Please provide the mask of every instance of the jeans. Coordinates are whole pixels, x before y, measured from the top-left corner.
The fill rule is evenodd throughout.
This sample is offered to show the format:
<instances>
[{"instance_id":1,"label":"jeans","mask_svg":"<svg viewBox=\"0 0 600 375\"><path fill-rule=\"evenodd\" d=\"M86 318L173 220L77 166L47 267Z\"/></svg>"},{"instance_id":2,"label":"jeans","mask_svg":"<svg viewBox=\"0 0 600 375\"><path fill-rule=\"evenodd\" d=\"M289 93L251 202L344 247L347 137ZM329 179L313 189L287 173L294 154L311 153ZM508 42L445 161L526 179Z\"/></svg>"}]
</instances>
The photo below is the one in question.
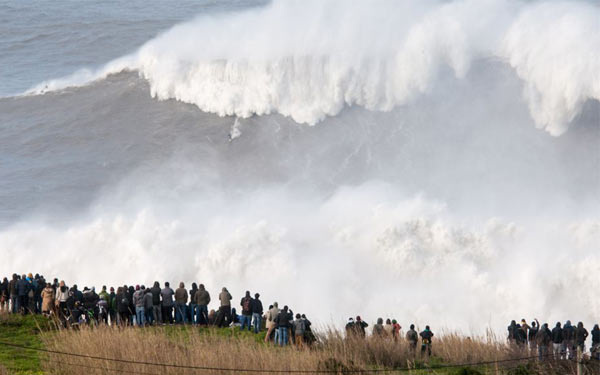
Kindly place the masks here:
<instances>
[{"instance_id":1,"label":"jeans","mask_svg":"<svg viewBox=\"0 0 600 375\"><path fill-rule=\"evenodd\" d=\"M187 322L186 313L186 308L187 308L186 304L181 303L177 303L176 306L175 317L176 323L185 323Z\"/></svg>"},{"instance_id":2,"label":"jeans","mask_svg":"<svg viewBox=\"0 0 600 375\"><path fill-rule=\"evenodd\" d=\"M278 327L279 344L280 346L284 346L288 345L288 328L286 327L280 327L279 329Z\"/></svg>"},{"instance_id":3,"label":"jeans","mask_svg":"<svg viewBox=\"0 0 600 375\"><path fill-rule=\"evenodd\" d=\"M247 324L249 332L251 329L251 324L252 316L250 315L243 315L242 313L241 318L241 325L240 330L244 330L244 328L246 325Z\"/></svg>"},{"instance_id":4,"label":"jeans","mask_svg":"<svg viewBox=\"0 0 600 375\"><path fill-rule=\"evenodd\" d=\"M196 323L199 324L203 324L208 325L208 312L207 305L196 305L197 308L196 313Z\"/></svg>"},{"instance_id":5,"label":"jeans","mask_svg":"<svg viewBox=\"0 0 600 375\"><path fill-rule=\"evenodd\" d=\"M260 331L261 327L261 318L262 320L261 314L257 313L253 313L252 316L253 318L254 332L257 333Z\"/></svg>"},{"instance_id":6,"label":"jeans","mask_svg":"<svg viewBox=\"0 0 600 375\"><path fill-rule=\"evenodd\" d=\"M153 308L145 308L145 320L146 324L150 325L153 324L154 319L153 314Z\"/></svg>"},{"instance_id":7,"label":"jeans","mask_svg":"<svg viewBox=\"0 0 600 375\"><path fill-rule=\"evenodd\" d=\"M139 326L143 326L145 323L145 309L142 305L141 307L136 306L136 317L137 325Z\"/></svg>"},{"instance_id":8,"label":"jeans","mask_svg":"<svg viewBox=\"0 0 600 375\"><path fill-rule=\"evenodd\" d=\"M17 313L18 307L18 296L16 295L11 295L10 297L11 305L11 309L12 313Z\"/></svg>"},{"instance_id":9,"label":"jeans","mask_svg":"<svg viewBox=\"0 0 600 375\"><path fill-rule=\"evenodd\" d=\"M198 306L199 305L190 303L188 310L188 319L191 324L198 324L197 318L197 312Z\"/></svg>"},{"instance_id":10,"label":"jeans","mask_svg":"<svg viewBox=\"0 0 600 375\"><path fill-rule=\"evenodd\" d=\"M172 306L162 306L162 313L163 323L168 323L172 324L173 323Z\"/></svg>"},{"instance_id":11,"label":"jeans","mask_svg":"<svg viewBox=\"0 0 600 375\"><path fill-rule=\"evenodd\" d=\"M162 310L160 305L153 305L152 309L153 315L153 320L155 323L156 324L163 323Z\"/></svg>"}]
</instances>

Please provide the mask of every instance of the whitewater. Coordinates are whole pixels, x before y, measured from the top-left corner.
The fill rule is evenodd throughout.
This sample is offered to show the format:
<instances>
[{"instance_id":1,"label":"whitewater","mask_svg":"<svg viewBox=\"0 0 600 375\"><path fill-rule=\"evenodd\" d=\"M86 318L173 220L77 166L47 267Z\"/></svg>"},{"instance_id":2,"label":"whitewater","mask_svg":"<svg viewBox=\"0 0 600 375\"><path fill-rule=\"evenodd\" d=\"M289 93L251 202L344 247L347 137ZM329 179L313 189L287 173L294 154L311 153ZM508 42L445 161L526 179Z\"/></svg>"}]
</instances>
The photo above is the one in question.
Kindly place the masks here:
<instances>
[{"instance_id":1,"label":"whitewater","mask_svg":"<svg viewBox=\"0 0 600 375\"><path fill-rule=\"evenodd\" d=\"M583 320L589 324L600 314L597 291L600 287L600 5L593 1L510 1L506 0L408 1L289 1L182 2L176 7L161 5L151 10L141 2L78 5L65 1L37 4L36 14L25 16L24 5L5 2L0 19L0 145L0 275L35 272L84 285L192 281L204 283L213 293L226 285L237 299L246 290L259 291L267 304L276 300L308 315L321 324L339 324L353 315L392 317L404 323L432 324L475 332L504 326L509 319Z\"/></svg>"}]
</instances>

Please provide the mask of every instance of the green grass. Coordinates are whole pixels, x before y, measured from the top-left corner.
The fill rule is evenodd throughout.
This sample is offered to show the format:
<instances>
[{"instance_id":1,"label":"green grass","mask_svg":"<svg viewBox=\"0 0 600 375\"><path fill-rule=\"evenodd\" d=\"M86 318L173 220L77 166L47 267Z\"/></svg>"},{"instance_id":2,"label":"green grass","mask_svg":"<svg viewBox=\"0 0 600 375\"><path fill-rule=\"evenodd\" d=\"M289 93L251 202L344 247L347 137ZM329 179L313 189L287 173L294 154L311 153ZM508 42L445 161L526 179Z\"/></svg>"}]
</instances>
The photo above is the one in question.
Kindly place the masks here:
<instances>
[{"instance_id":1,"label":"green grass","mask_svg":"<svg viewBox=\"0 0 600 375\"><path fill-rule=\"evenodd\" d=\"M48 320L41 316L32 316L8 315L4 314L0 316L0 341L38 348L42 348L43 346L40 335L43 330L49 330ZM0 371L6 371L10 374L43 374L40 363L40 353L38 352L0 345Z\"/></svg>"},{"instance_id":2,"label":"green grass","mask_svg":"<svg viewBox=\"0 0 600 375\"><path fill-rule=\"evenodd\" d=\"M37 348L43 348L42 335L53 329L52 324L45 318L41 316L27 316L0 314L0 341ZM45 355L44 353L6 346L0 344L0 375L7 373L16 375L45 374L40 363ZM187 337L192 330L197 330L208 335L214 335L235 338L244 338L254 342L258 345L264 345L265 331L258 334L246 331L241 331L237 328L198 328L187 326L163 326L146 328L145 333L154 331L163 332L166 338L175 342L185 342ZM485 368L468 368L437 369L435 373L441 375L477 375L486 373ZM419 360L416 364L416 368L411 374L422 374L431 373L427 369L428 365L433 367L444 364L439 358L432 357L427 365ZM341 364L335 363L328 363L323 366L329 369L342 370ZM509 373L519 375L531 373L524 367Z\"/></svg>"}]
</instances>

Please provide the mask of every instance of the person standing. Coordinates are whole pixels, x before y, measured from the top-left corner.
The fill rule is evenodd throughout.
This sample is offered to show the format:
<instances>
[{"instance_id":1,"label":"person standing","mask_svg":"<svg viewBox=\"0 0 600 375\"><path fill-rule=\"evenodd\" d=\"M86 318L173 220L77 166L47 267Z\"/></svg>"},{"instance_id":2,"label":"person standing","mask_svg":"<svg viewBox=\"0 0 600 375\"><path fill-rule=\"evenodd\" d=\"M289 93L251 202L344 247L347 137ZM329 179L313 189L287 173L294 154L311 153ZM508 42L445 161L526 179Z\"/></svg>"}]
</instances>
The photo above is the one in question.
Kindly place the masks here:
<instances>
[{"instance_id":1,"label":"person standing","mask_svg":"<svg viewBox=\"0 0 600 375\"><path fill-rule=\"evenodd\" d=\"M427 356L431 356L432 348L432 339L434 335L429 326L428 325L424 328L426 329L420 333L420 335L422 339L422 345L421 350L422 356L426 351L427 355Z\"/></svg>"},{"instance_id":2,"label":"person standing","mask_svg":"<svg viewBox=\"0 0 600 375\"><path fill-rule=\"evenodd\" d=\"M255 297L252 304L252 314L254 329L254 334L258 334L261 329L263 311L263 307L262 303L259 299L260 295L259 293L255 293Z\"/></svg>"},{"instance_id":3,"label":"person standing","mask_svg":"<svg viewBox=\"0 0 600 375\"><path fill-rule=\"evenodd\" d=\"M108 311L110 319L110 325L114 327L117 323L117 304L116 295L114 287L110 287L109 291L110 291L109 295L108 296Z\"/></svg>"},{"instance_id":4,"label":"person standing","mask_svg":"<svg viewBox=\"0 0 600 375\"><path fill-rule=\"evenodd\" d=\"M195 295L198 290L198 285L194 282L193 281L192 286L192 287L189 292L189 307L187 313L187 317L188 321L192 324L197 325L198 323L196 319L197 315L197 309L198 309L196 301Z\"/></svg>"},{"instance_id":5,"label":"person standing","mask_svg":"<svg viewBox=\"0 0 600 375\"><path fill-rule=\"evenodd\" d=\"M539 322L535 321L531 323L528 334L528 338L530 350L531 353L535 354L537 351L537 341L536 336L538 332L539 328Z\"/></svg>"},{"instance_id":6,"label":"person standing","mask_svg":"<svg viewBox=\"0 0 600 375\"><path fill-rule=\"evenodd\" d=\"M277 325L278 333L278 342L279 346L288 346L288 329L290 328L290 324L288 311L288 307L284 306L283 310L281 310L275 320L275 324Z\"/></svg>"},{"instance_id":7,"label":"person standing","mask_svg":"<svg viewBox=\"0 0 600 375\"><path fill-rule=\"evenodd\" d=\"M170 287L169 282L165 282L165 287L161 291L162 309L162 313L163 323L173 324L173 304L174 306L173 298L175 293Z\"/></svg>"},{"instance_id":8,"label":"person standing","mask_svg":"<svg viewBox=\"0 0 600 375\"><path fill-rule=\"evenodd\" d=\"M15 314L18 312L18 293L17 288L18 278L17 274L13 274L12 277L11 281L9 283L10 308L12 313Z\"/></svg>"},{"instance_id":9,"label":"person standing","mask_svg":"<svg viewBox=\"0 0 600 375\"><path fill-rule=\"evenodd\" d=\"M557 322L555 327L552 329L552 333L553 351L554 359L560 359L562 356L563 344L563 330L560 322Z\"/></svg>"},{"instance_id":10,"label":"person standing","mask_svg":"<svg viewBox=\"0 0 600 375\"><path fill-rule=\"evenodd\" d=\"M357 333L357 336L360 337L365 338L366 336L366 328L369 326L368 323L364 322L360 316L357 316L355 320L355 326L354 326Z\"/></svg>"},{"instance_id":11,"label":"person standing","mask_svg":"<svg viewBox=\"0 0 600 375\"><path fill-rule=\"evenodd\" d=\"M241 299L240 306L242 307L241 316L241 324L240 329L242 332L247 324L249 332L251 329L252 309L252 305L253 301L249 291L246 291L245 296Z\"/></svg>"},{"instance_id":12,"label":"person standing","mask_svg":"<svg viewBox=\"0 0 600 375\"><path fill-rule=\"evenodd\" d=\"M295 318L296 318L293 323L294 327L294 342L296 346L298 349L302 349L304 346L304 337L306 328L305 323L305 322L300 314L296 314Z\"/></svg>"},{"instance_id":13,"label":"person standing","mask_svg":"<svg viewBox=\"0 0 600 375\"><path fill-rule=\"evenodd\" d=\"M598 361L599 359L600 361L600 329L598 324L595 324L591 332L592 340L591 354L594 359Z\"/></svg>"},{"instance_id":14,"label":"person standing","mask_svg":"<svg viewBox=\"0 0 600 375\"><path fill-rule=\"evenodd\" d=\"M548 327L548 323L544 323L538 332L536 336L538 347L538 357L540 361L545 360L548 356L548 348L552 342L552 334Z\"/></svg>"},{"instance_id":15,"label":"person standing","mask_svg":"<svg viewBox=\"0 0 600 375\"><path fill-rule=\"evenodd\" d=\"M232 297L227 288L223 287L221 292L219 295L220 306L216 324L219 328L228 326L231 322L232 318L231 317L231 303Z\"/></svg>"},{"instance_id":16,"label":"person standing","mask_svg":"<svg viewBox=\"0 0 600 375\"><path fill-rule=\"evenodd\" d=\"M41 312L46 316L50 316L51 312L53 311L53 307L55 298L55 293L50 283L47 283L45 288L43 289L41 293L42 303Z\"/></svg>"},{"instance_id":17,"label":"person standing","mask_svg":"<svg viewBox=\"0 0 600 375\"><path fill-rule=\"evenodd\" d=\"M576 347L581 350L582 353L585 353L585 342L589 333L588 332L584 327L583 323L579 322L575 331L575 335Z\"/></svg>"},{"instance_id":18,"label":"person standing","mask_svg":"<svg viewBox=\"0 0 600 375\"><path fill-rule=\"evenodd\" d=\"M197 306L196 320L197 324L201 324L208 325L209 323L208 310L208 306L211 300L209 292L205 288L204 284L200 284L198 290L195 294L194 298Z\"/></svg>"},{"instance_id":19,"label":"person standing","mask_svg":"<svg viewBox=\"0 0 600 375\"><path fill-rule=\"evenodd\" d=\"M137 327L141 327L145 325L145 318L144 295L144 290L141 289L139 285L136 285L136 289L133 295L133 301L135 308Z\"/></svg>"},{"instance_id":20,"label":"person standing","mask_svg":"<svg viewBox=\"0 0 600 375\"><path fill-rule=\"evenodd\" d=\"M144 305L145 321L147 325L151 325L154 323L153 308L153 297L152 293L149 288L144 290L144 295L143 297Z\"/></svg>"},{"instance_id":21,"label":"person standing","mask_svg":"<svg viewBox=\"0 0 600 375\"><path fill-rule=\"evenodd\" d=\"M572 325L570 320L567 320L563 328L563 336L564 340L563 343L564 347L563 352L568 353L567 356L568 359L572 360L576 358L575 341L575 327Z\"/></svg>"},{"instance_id":22,"label":"person standing","mask_svg":"<svg viewBox=\"0 0 600 375\"><path fill-rule=\"evenodd\" d=\"M0 284L0 311L4 312L5 311L9 312L9 282L8 280L5 276L3 280Z\"/></svg>"},{"instance_id":23,"label":"person standing","mask_svg":"<svg viewBox=\"0 0 600 375\"><path fill-rule=\"evenodd\" d=\"M265 342L269 342L276 327L275 321L280 312L278 307L278 303L274 302L269 308L266 315L266 326L267 332L265 338Z\"/></svg>"},{"instance_id":24,"label":"person standing","mask_svg":"<svg viewBox=\"0 0 600 375\"><path fill-rule=\"evenodd\" d=\"M150 290L152 297L152 305L153 303L152 309L154 324L158 325L163 323L162 311L161 302L161 290L159 282L155 281L153 286Z\"/></svg>"},{"instance_id":25,"label":"person standing","mask_svg":"<svg viewBox=\"0 0 600 375\"><path fill-rule=\"evenodd\" d=\"M410 352L414 357L416 354L416 350L418 343L418 334L416 330L415 329L415 325L411 323L409 331L407 331L406 335L406 339L408 343Z\"/></svg>"},{"instance_id":26,"label":"person standing","mask_svg":"<svg viewBox=\"0 0 600 375\"><path fill-rule=\"evenodd\" d=\"M176 323L183 324L187 323L187 311L186 313L188 298L188 293L183 282L180 282L179 287L175 292L176 310L175 317L176 315Z\"/></svg>"},{"instance_id":27,"label":"person standing","mask_svg":"<svg viewBox=\"0 0 600 375\"><path fill-rule=\"evenodd\" d=\"M376 323L373 327L372 332L373 337L377 338L381 338L385 336L385 333L383 323L383 318L378 318Z\"/></svg>"},{"instance_id":28,"label":"person standing","mask_svg":"<svg viewBox=\"0 0 600 375\"><path fill-rule=\"evenodd\" d=\"M27 280L26 275L22 275L20 280L18 280L17 285L17 289L19 305L19 312L24 315L27 313L28 307L28 295L30 288L30 284Z\"/></svg>"}]
</instances>

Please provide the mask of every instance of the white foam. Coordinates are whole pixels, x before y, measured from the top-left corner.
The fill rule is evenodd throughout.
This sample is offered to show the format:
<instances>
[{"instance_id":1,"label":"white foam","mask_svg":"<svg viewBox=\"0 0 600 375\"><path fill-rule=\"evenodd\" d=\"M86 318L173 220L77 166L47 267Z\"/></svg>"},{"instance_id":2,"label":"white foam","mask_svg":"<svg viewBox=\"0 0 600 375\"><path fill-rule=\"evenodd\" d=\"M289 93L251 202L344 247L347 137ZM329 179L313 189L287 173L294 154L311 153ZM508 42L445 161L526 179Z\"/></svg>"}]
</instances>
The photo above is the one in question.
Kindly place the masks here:
<instances>
[{"instance_id":1,"label":"white foam","mask_svg":"<svg viewBox=\"0 0 600 375\"><path fill-rule=\"evenodd\" d=\"M203 16L175 27L144 45L132 56L117 60L96 72L78 72L73 76L40 84L28 93L39 93L91 81L122 70L138 70L150 83L152 95L159 99L175 99L194 104L204 111L241 117L277 113L292 117L298 123L316 124L326 116L335 116L346 106L359 105L371 110L386 111L436 89L439 76L449 68L458 79L468 74L471 64L477 60L503 61L511 65L524 83L524 96L536 125L555 135L563 133L586 101L592 99L600 100L600 31L597 25L600 7L580 1L568 2L549 1L523 2L503 0L411 1L341 1L274 1L263 9L218 16Z\"/></svg>"}]
</instances>

